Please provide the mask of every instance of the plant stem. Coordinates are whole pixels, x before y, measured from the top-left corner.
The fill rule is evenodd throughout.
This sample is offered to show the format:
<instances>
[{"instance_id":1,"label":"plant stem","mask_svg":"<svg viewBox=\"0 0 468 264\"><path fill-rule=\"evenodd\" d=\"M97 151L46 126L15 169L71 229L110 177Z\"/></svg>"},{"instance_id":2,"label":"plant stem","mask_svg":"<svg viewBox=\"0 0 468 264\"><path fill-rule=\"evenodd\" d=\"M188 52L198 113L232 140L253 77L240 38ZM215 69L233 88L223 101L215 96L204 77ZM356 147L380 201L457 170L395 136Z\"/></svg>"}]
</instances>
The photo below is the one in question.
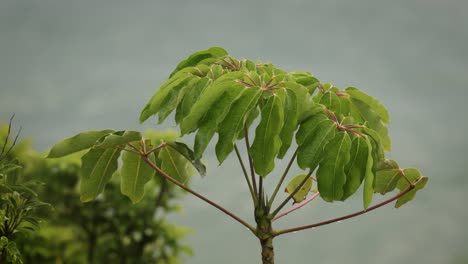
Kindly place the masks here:
<instances>
[{"instance_id":1,"label":"plant stem","mask_svg":"<svg viewBox=\"0 0 468 264\"><path fill-rule=\"evenodd\" d=\"M184 185L167 174L159 168L156 164L151 161L147 155L143 155L141 156L145 159L143 160L154 169L160 173L164 178L173 183L179 187L199 198L204 201L218 209L238 222L246 227L255 234L255 228L246 222L242 219L226 209L214 202L193 190L188 187Z\"/></svg>"},{"instance_id":2,"label":"plant stem","mask_svg":"<svg viewBox=\"0 0 468 264\"><path fill-rule=\"evenodd\" d=\"M286 177L297 155L297 149L296 149L285 170L273 193L269 201L268 200L268 205L271 209L271 207L278 192Z\"/></svg>"},{"instance_id":3,"label":"plant stem","mask_svg":"<svg viewBox=\"0 0 468 264\"><path fill-rule=\"evenodd\" d=\"M329 224L340 221L358 216L374 210L385 205L394 201L406 194L415 188L416 184L422 179L422 177L417 181L413 183L404 190L398 194L393 197L386 200L373 206L368 208L354 213L339 217L313 224L301 226L293 228L286 229L280 230L276 232L276 236L278 236L284 234L303 230L313 228L320 226Z\"/></svg>"},{"instance_id":4,"label":"plant stem","mask_svg":"<svg viewBox=\"0 0 468 264\"><path fill-rule=\"evenodd\" d=\"M275 217L279 212L294 196L303 186L310 177L313 171L311 170L302 181L290 195L279 205L277 209L275 209L273 213L270 215L273 217Z\"/></svg>"},{"instance_id":5,"label":"plant stem","mask_svg":"<svg viewBox=\"0 0 468 264\"><path fill-rule=\"evenodd\" d=\"M249 188L254 204L255 207L257 203L257 197L255 196L253 188L251 183L249 179L248 173L243 162L239 151L236 144L235 146L234 144L234 148L238 159L240 164L247 183Z\"/></svg>"},{"instance_id":6,"label":"plant stem","mask_svg":"<svg viewBox=\"0 0 468 264\"><path fill-rule=\"evenodd\" d=\"M313 195L305 200L297 204L291 208L284 212L280 214L275 217L274 217L272 221L274 221L286 215L287 215L292 212L299 209L307 204L319 196L319 192L318 192Z\"/></svg>"}]
</instances>

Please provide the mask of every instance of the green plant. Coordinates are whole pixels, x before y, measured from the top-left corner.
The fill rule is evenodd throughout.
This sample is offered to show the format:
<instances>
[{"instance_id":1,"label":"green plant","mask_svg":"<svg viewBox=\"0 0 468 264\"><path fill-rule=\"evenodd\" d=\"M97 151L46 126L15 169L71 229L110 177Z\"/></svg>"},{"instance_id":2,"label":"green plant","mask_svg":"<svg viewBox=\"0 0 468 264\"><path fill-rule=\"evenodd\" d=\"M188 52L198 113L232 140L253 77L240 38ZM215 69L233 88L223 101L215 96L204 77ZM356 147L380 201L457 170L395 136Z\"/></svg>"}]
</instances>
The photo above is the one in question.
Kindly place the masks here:
<instances>
[{"instance_id":1,"label":"green plant","mask_svg":"<svg viewBox=\"0 0 468 264\"><path fill-rule=\"evenodd\" d=\"M161 124L173 111L182 135L196 132L193 150L183 143L168 140L152 146L138 131L117 131L109 130L84 132L56 144L49 153L50 158L63 156L78 151L90 149L83 157L81 195L83 201L93 200L103 189L105 184L118 166L118 157L122 152L121 191L135 202L141 200L143 187L155 170L162 177L220 210L249 229L258 238L261 245L262 263L274 263L273 237L324 225L360 215L394 201L397 208L414 198L416 191L424 187L428 180L415 168L401 169L395 161L386 159L383 152L391 150L387 126L390 120L387 110L378 100L353 87L342 90L327 83L322 83L308 72L288 72L268 63L255 63L250 60L233 58L222 48L215 47L194 53L178 64L167 80L156 92L141 112L140 122L144 122L150 117L157 114ZM256 225L252 225L184 184L187 178L186 167L188 161L203 175L206 171L200 160L215 133L219 135L215 150L220 165L234 151L253 202ZM272 223L277 219L300 208L319 196L327 202L344 201L354 194L363 185L363 210L351 214L317 223L280 230L273 229ZM277 159L289 158L285 169L271 194L264 189L264 183L274 170ZM374 192L386 194L399 189L396 195L371 207ZM275 201L283 183L290 176L290 181L286 186L287 196L275 206ZM304 174L292 177L288 174L295 161ZM292 199L296 204L291 208L281 212ZM245 154L240 151L240 144L245 145Z\"/></svg>"},{"instance_id":2,"label":"green plant","mask_svg":"<svg viewBox=\"0 0 468 264\"><path fill-rule=\"evenodd\" d=\"M20 130L17 134L13 142L9 142L13 117L12 116L5 134L1 128L0 138L4 145L0 147L0 208L0 263L11 263L18 264L23 263L21 253L15 241L19 234L28 234L36 230L39 226L40 216L37 210L38 209L49 205L39 200L34 189L39 183L35 181L21 181L18 171L21 167L11 154L13 148L16 144Z\"/></svg>"}]
</instances>

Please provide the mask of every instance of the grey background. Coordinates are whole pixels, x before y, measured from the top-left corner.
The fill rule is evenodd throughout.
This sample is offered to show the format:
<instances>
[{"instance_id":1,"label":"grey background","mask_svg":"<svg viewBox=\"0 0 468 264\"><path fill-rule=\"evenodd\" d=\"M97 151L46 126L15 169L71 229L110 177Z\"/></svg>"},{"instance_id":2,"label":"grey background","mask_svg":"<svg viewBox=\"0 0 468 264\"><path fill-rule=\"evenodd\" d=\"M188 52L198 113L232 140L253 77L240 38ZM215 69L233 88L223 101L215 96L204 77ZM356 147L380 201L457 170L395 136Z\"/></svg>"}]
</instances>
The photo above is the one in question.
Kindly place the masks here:
<instances>
[{"instance_id":1,"label":"grey background","mask_svg":"<svg viewBox=\"0 0 468 264\"><path fill-rule=\"evenodd\" d=\"M331 82L339 87L356 86L380 99L388 108L392 118L390 129L394 147L389 156L397 158L402 166L416 166L430 178L429 186L412 203L397 210L389 206L360 217L318 229L280 237L275 241L277 263L468 263L468 243L466 195L468 181L465 174L467 145L466 130L468 67L468 36L467 1L446 0L378 1L365 0L353 1L189 1L130 1L0 0L0 120L6 121L12 113L16 113L16 124L23 124L23 135L32 137L38 150L45 150L55 142L83 130L105 128L143 129L147 127L164 129L176 127L172 123L156 128L154 119L140 126L137 121L140 109L181 59L195 51L213 46L224 46L233 56L270 61L286 69L311 71L323 82ZM186 197L183 203L186 211L170 218L197 231L187 239L195 251L195 257L185 259L187 263L259 263L259 244L246 229L200 201ZM195 178L191 186L252 222L250 201L241 175L232 156L219 168L213 156L206 156L210 174L204 179ZM361 208L361 197L357 196L348 203L325 203L318 200L303 210L278 221L275 227L281 228L310 223L356 210ZM271 176L271 183L278 177L277 173Z\"/></svg>"}]
</instances>

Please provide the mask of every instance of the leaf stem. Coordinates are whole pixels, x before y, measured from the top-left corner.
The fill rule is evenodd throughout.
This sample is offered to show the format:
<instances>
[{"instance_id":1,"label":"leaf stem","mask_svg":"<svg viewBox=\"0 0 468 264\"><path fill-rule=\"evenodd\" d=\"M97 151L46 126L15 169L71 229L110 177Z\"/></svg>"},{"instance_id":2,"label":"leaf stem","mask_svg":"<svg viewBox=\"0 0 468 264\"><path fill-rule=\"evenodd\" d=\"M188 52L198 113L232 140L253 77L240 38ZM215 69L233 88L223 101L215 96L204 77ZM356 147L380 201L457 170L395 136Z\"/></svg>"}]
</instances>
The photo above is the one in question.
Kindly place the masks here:
<instances>
[{"instance_id":1,"label":"leaf stem","mask_svg":"<svg viewBox=\"0 0 468 264\"><path fill-rule=\"evenodd\" d=\"M128 149L124 147L118 146L116 146L116 148L121 150L130 152L138 155L142 155L142 153L138 151L138 152L132 149Z\"/></svg>"},{"instance_id":2,"label":"leaf stem","mask_svg":"<svg viewBox=\"0 0 468 264\"><path fill-rule=\"evenodd\" d=\"M248 135L248 131L247 127L244 127L246 149L248 156L250 170L252 182L253 187L255 196L257 196L259 201L260 200L260 196L259 198L258 196L257 187L254 169L253 164L253 160L251 156L249 151L250 147L249 139Z\"/></svg>"},{"instance_id":3,"label":"leaf stem","mask_svg":"<svg viewBox=\"0 0 468 264\"><path fill-rule=\"evenodd\" d=\"M278 192L286 177L297 155L297 149L296 149L285 170L274 191L269 201L268 200L268 205L271 209L271 207Z\"/></svg>"},{"instance_id":4,"label":"leaf stem","mask_svg":"<svg viewBox=\"0 0 468 264\"><path fill-rule=\"evenodd\" d=\"M275 217L279 212L294 196L303 186L310 177L313 171L311 170L302 181L294 190L278 207L271 215L271 217Z\"/></svg>"},{"instance_id":5,"label":"leaf stem","mask_svg":"<svg viewBox=\"0 0 468 264\"><path fill-rule=\"evenodd\" d=\"M234 144L234 148L238 159L242 169L244 176L249 188L250 193L254 203L254 205L257 205L257 197L255 196L253 188L251 182L250 182L248 173L243 162L239 151L236 144L235 146Z\"/></svg>"},{"instance_id":6,"label":"leaf stem","mask_svg":"<svg viewBox=\"0 0 468 264\"><path fill-rule=\"evenodd\" d=\"M404 190L399 193L393 197L386 200L373 206L368 208L354 213L339 217L313 224L301 226L293 228L279 230L274 234L277 236L284 234L313 228L329 224L340 221L358 216L374 210L396 200L409 192L414 189L416 184L422 179L422 177L412 185L409 186Z\"/></svg>"},{"instance_id":7,"label":"leaf stem","mask_svg":"<svg viewBox=\"0 0 468 264\"><path fill-rule=\"evenodd\" d=\"M297 204L291 208L284 212L278 215L271 220L274 221L282 217L287 215L292 212L299 209L307 204L316 198L320 195L319 192L318 192L313 195L305 200Z\"/></svg>"},{"instance_id":8,"label":"leaf stem","mask_svg":"<svg viewBox=\"0 0 468 264\"><path fill-rule=\"evenodd\" d=\"M163 177L174 184L186 191L192 194L202 200L213 206L224 213L240 223L250 230L251 232L255 233L256 229L251 225L246 222L242 219L213 201L209 199L195 191L186 186L180 182L176 180L167 174L158 167L155 163L150 160L148 155L146 154L142 156L145 162L158 172Z\"/></svg>"},{"instance_id":9,"label":"leaf stem","mask_svg":"<svg viewBox=\"0 0 468 264\"><path fill-rule=\"evenodd\" d=\"M165 143L161 143L160 145L146 152L147 155L152 153L162 148L167 146L167 144Z\"/></svg>"}]
</instances>

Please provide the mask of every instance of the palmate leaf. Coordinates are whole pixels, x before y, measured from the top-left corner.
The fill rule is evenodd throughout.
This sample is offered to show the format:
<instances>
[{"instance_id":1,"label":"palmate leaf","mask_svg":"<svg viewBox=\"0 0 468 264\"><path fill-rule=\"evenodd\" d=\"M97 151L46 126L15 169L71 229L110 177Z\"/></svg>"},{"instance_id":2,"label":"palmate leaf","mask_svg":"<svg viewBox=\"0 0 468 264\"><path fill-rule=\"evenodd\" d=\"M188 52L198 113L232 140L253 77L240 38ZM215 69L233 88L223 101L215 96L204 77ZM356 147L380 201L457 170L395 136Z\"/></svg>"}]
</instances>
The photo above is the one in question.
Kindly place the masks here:
<instances>
[{"instance_id":1,"label":"palmate leaf","mask_svg":"<svg viewBox=\"0 0 468 264\"><path fill-rule=\"evenodd\" d=\"M378 164L377 172L375 176L374 189L375 192L379 192L381 194L385 194L392 191L396 188L397 184L401 177L403 172L398 165L395 160L382 160Z\"/></svg>"},{"instance_id":2,"label":"palmate leaf","mask_svg":"<svg viewBox=\"0 0 468 264\"><path fill-rule=\"evenodd\" d=\"M95 144L97 140L103 136L108 134L114 132L114 130L106 129L108 130L91 131L83 132L78 134L74 136L63 140L53 146L48 155L47 158L56 158L61 157L83 150L90 148Z\"/></svg>"},{"instance_id":3,"label":"palmate leaf","mask_svg":"<svg viewBox=\"0 0 468 264\"><path fill-rule=\"evenodd\" d=\"M199 158L196 157L194 152L185 144L180 142L173 141L170 141L166 142L167 145L175 150L192 164L194 168L198 171L201 176L205 176L206 174L206 166L201 162Z\"/></svg>"},{"instance_id":4,"label":"palmate leaf","mask_svg":"<svg viewBox=\"0 0 468 264\"><path fill-rule=\"evenodd\" d=\"M140 124L147 120L151 116L157 114L160 110L161 106L166 99L167 95L169 97L172 90L179 90L183 87L188 83L194 79L199 79L200 77L193 75L189 73L185 73L172 77L175 79L170 79L163 84L156 92L145 106L142 111L139 118Z\"/></svg>"},{"instance_id":5,"label":"palmate leaf","mask_svg":"<svg viewBox=\"0 0 468 264\"><path fill-rule=\"evenodd\" d=\"M225 117L229 110L232 104L242 93L246 88L242 85L237 84L227 88L217 101L213 105L211 109L206 113L201 121L200 120L199 128L195 137L194 150L196 159L200 159L203 153L217 130L219 125Z\"/></svg>"},{"instance_id":6,"label":"palmate leaf","mask_svg":"<svg viewBox=\"0 0 468 264\"><path fill-rule=\"evenodd\" d=\"M296 129L300 112L299 107L299 103L296 94L293 90L289 89L285 89L285 95L283 107L284 109L284 123L279 136L281 140L281 147L278 154L278 158L283 158L290 146Z\"/></svg>"},{"instance_id":7,"label":"palmate leaf","mask_svg":"<svg viewBox=\"0 0 468 264\"><path fill-rule=\"evenodd\" d=\"M322 198L326 201L331 201L340 200L343 195L343 187L346 181L346 176L344 171L345 165L349 162L350 156L351 141L349 135L345 132L341 132L336 134L333 140L330 141L326 148L323 159L320 163L317 172L317 177L318 189Z\"/></svg>"},{"instance_id":8,"label":"palmate leaf","mask_svg":"<svg viewBox=\"0 0 468 264\"><path fill-rule=\"evenodd\" d=\"M367 209L371 203L373 198L374 193L373 189L374 175L374 171L375 163L377 162L375 153L373 150L374 147L372 139L368 137L366 137L366 143L368 150L367 157L367 161L364 179L363 196L363 204L365 209Z\"/></svg>"},{"instance_id":9,"label":"palmate leaf","mask_svg":"<svg viewBox=\"0 0 468 264\"><path fill-rule=\"evenodd\" d=\"M199 51L192 54L186 59L182 61L178 64L176 68L171 74L171 76L173 75L182 69L189 67L195 66L204 60L209 59L219 59L224 57L228 55L227 50L226 52L223 48L217 47L211 47L211 48L204 50Z\"/></svg>"},{"instance_id":10,"label":"palmate leaf","mask_svg":"<svg viewBox=\"0 0 468 264\"><path fill-rule=\"evenodd\" d=\"M352 87L349 87L344 91L354 99L358 100L364 103L369 106L369 108L376 112L381 119L382 119L383 123L387 124L390 122L390 118L387 110L384 105L379 102L378 100L356 88Z\"/></svg>"},{"instance_id":11,"label":"palmate leaf","mask_svg":"<svg viewBox=\"0 0 468 264\"><path fill-rule=\"evenodd\" d=\"M403 170L403 172L406 178L402 177L400 179L397 184L397 188L401 191L402 191L409 187L409 183L406 179L413 183L417 182L419 180L414 189L402 196L396 201L395 208L398 208L415 198L416 192L424 188L428 181L428 177L422 176L418 169L412 168L407 168Z\"/></svg>"},{"instance_id":12,"label":"palmate leaf","mask_svg":"<svg viewBox=\"0 0 468 264\"><path fill-rule=\"evenodd\" d=\"M112 148L130 143L136 141L140 140L142 137L141 133L137 131L121 130L122 131L117 131L106 135L101 137L96 143L94 146L95 148L99 148L103 149Z\"/></svg>"},{"instance_id":13,"label":"palmate leaf","mask_svg":"<svg viewBox=\"0 0 468 264\"><path fill-rule=\"evenodd\" d=\"M244 74L240 72L234 72L232 73L228 73L217 79L210 85L206 88L200 97L195 103L191 109L189 114L183 119L180 125L181 133L183 135L193 131L198 127L199 122L207 112L211 110L213 104L222 96L226 89L230 88L233 86L241 86L234 81Z\"/></svg>"},{"instance_id":14,"label":"palmate leaf","mask_svg":"<svg viewBox=\"0 0 468 264\"><path fill-rule=\"evenodd\" d=\"M80 186L80 198L82 202L87 202L92 200L98 196L103 190L108 181L110 180L112 175L117 169L118 165L117 161L121 151L116 148L91 148L82 158L82 163L81 172L82 176Z\"/></svg>"},{"instance_id":15,"label":"palmate leaf","mask_svg":"<svg viewBox=\"0 0 468 264\"><path fill-rule=\"evenodd\" d=\"M143 157L134 153L129 152L125 151L122 155L122 166L120 170L121 183L120 184L121 193L129 197L133 204L139 202L143 198L145 190L145 184L152 179L155 173L154 169L145 162ZM154 163L155 161L154 153L151 153L148 158ZM149 148L150 143L149 141L146 143Z\"/></svg>"},{"instance_id":16,"label":"palmate leaf","mask_svg":"<svg viewBox=\"0 0 468 264\"><path fill-rule=\"evenodd\" d=\"M299 130L296 134L296 141L299 146L297 152L297 162L300 168L304 169L308 168L314 170L322 159L325 146L327 145L329 141L335 137L336 124L327 118L325 114L319 113L306 120L301 126Z\"/></svg>"},{"instance_id":17,"label":"palmate leaf","mask_svg":"<svg viewBox=\"0 0 468 264\"><path fill-rule=\"evenodd\" d=\"M161 170L176 180L184 184L187 182L192 174L191 165L186 158L173 148L169 147L165 147L160 150L158 157L161 163Z\"/></svg>"},{"instance_id":18,"label":"palmate leaf","mask_svg":"<svg viewBox=\"0 0 468 264\"><path fill-rule=\"evenodd\" d=\"M342 189L344 193L341 199L343 201L349 197L356 192L359 187L364 179L366 172L368 157L368 153L369 151L366 139L360 136L356 136L352 141L350 153L350 160L348 164L347 163L344 170L346 177L346 182Z\"/></svg>"},{"instance_id":19,"label":"palmate leaf","mask_svg":"<svg viewBox=\"0 0 468 264\"><path fill-rule=\"evenodd\" d=\"M250 152L256 173L264 177L272 171L274 167L274 160L281 146L281 141L279 135L282 129L284 117L283 108L283 104L279 96L275 95L270 96L262 110L261 115L261 120L256 129L255 138L251 147Z\"/></svg>"},{"instance_id":20,"label":"palmate leaf","mask_svg":"<svg viewBox=\"0 0 468 264\"><path fill-rule=\"evenodd\" d=\"M219 136L218 141L216 145L216 154L219 162L222 163L232 151L234 147L234 143L237 139L240 131L244 128L244 126L246 119L248 113L256 106L259 99L262 94L262 90L258 87L252 87L250 88L245 88L244 92L237 99L232 105L228 113L224 119L221 123L219 127Z\"/></svg>"},{"instance_id":21,"label":"palmate leaf","mask_svg":"<svg viewBox=\"0 0 468 264\"><path fill-rule=\"evenodd\" d=\"M300 174L302 175L295 176L287 185L284 191L290 194L303 182L305 177L309 177L306 181L297 192L293 197L295 203L298 203L303 201L304 200L311 189L313 181L311 177L306 175L307 174Z\"/></svg>"},{"instance_id":22,"label":"palmate leaf","mask_svg":"<svg viewBox=\"0 0 468 264\"><path fill-rule=\"evenodd\" d=\"M189 87L188 90L181 99L181 101L177 106L177 108L175 118L177 124L180 124L185 117L189 114L192 107L198 99L203 92L205 88L211 84L212 80L208 78L205 77L196 82L194 85Z\"/></svg>"}]
</instances>

